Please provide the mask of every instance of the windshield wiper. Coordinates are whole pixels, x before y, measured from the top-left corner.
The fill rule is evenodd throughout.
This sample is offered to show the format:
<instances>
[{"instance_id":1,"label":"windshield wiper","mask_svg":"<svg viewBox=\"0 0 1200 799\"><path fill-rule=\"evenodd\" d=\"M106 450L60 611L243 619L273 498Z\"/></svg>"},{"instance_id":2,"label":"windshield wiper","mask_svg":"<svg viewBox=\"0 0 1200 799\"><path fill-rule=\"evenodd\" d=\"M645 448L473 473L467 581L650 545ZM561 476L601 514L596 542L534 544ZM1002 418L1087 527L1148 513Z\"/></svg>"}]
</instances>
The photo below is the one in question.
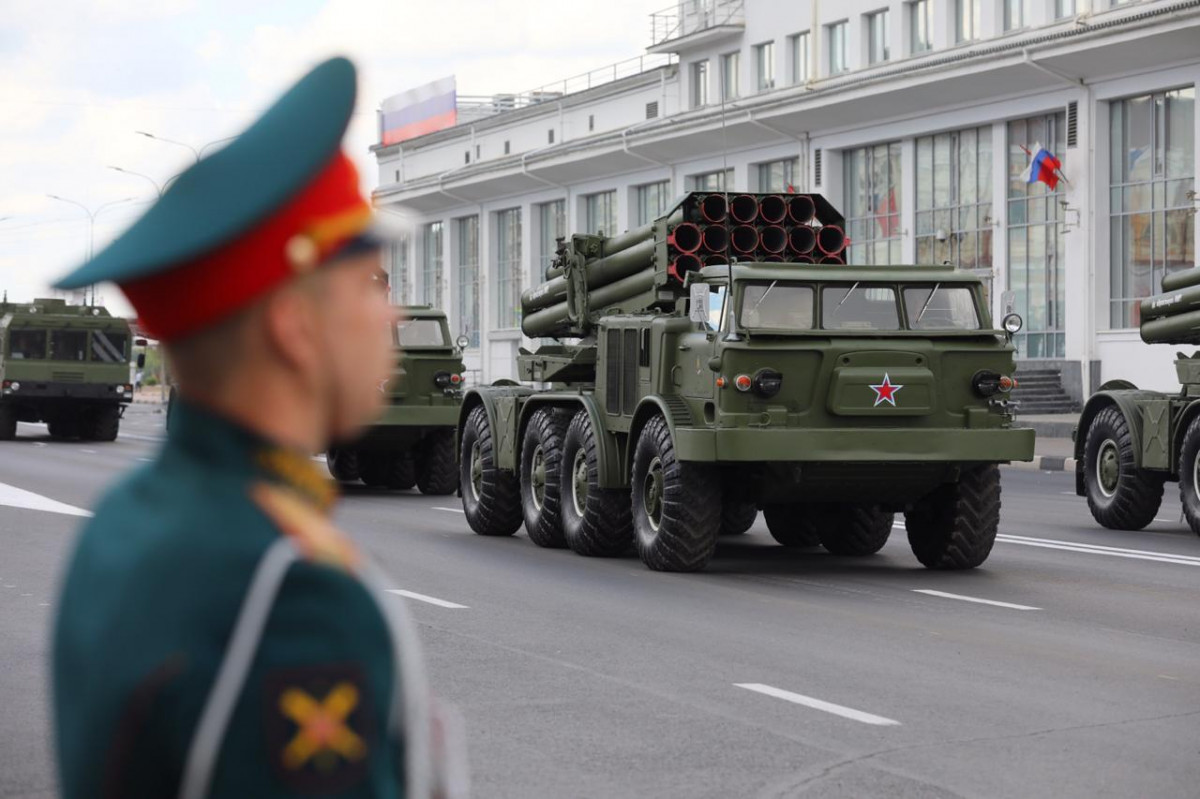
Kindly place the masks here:
<instances>
[{"instance_id":1,"label":"windshield wiper","mask_svg":"<svg viewBox=\"0 0 1200 799\"><path fill-rule=\"evenodd\" d=\"M859 285L860 281L856 281L847 292L843 298L838 304L835 308L833 313L836 314L840 308L849 298Z\"/></svg>"},{"instance_id":2,"label":"windshield wiper","mask_svg":"<svg viewBox=\"0 0 1200 799\"><path fill-rule=\"evenodd\" d=\"M930 294L922 307L916 319L913 323L913 328L920 324L922 318L940 287L940 282L935 284L934 288L931 290Z\"/></svg>"},{"instance_id":3,"label":"windshield wiper","mask_svg":"<svg viewBox=\"0 0 1200 799\"><path fill-rule=\"evenodd\" d=\"M770 292L776 285L778 281L772 281L772 282L764 292L764 293L756 303L754 307L751 310L752 312L757 310L762 303Z\"/></svg>"}]
</instances>

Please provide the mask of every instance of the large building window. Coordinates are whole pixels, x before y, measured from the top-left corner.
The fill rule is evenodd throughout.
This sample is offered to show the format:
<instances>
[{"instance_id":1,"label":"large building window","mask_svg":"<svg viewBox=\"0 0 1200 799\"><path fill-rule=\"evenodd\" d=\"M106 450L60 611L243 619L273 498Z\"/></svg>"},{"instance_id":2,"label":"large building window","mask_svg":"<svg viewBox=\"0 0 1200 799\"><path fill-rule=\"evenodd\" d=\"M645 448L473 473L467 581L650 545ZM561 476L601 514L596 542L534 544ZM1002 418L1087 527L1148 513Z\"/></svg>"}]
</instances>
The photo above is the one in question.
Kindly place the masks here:
<instances>
[{"instance_id":1,"label":"large building window","mask_svg":"<svg viewBox=\"0 0 1200 799\"><path fill-rule=\"evenodd\" d=\"M409 254L410 240L408 234L403 234L399 239L392 242L388 248L390 258L389 281L391 300L393 304L408 304L411 300L411 286L412 278L409 260Z\"/></svg>"},{"instance_id":2,"label":"large building window","mask_svg":"<svg viewBox=\"0 0 1200 799\"><path fill-rule=\"evenodd\" d=\"M801 84L807 82L809 78L810 41L808 31L788 36L790 66L790 84Z\"/></svg>"},{"instance_id":3,"label":"large building window","mask_svg":"<svg viewBox=\"0 0 1200 799\"><path fill-rule=\"evenodd\" d=\"M698 108L708 105L709 99L709 63L707 59L691 64L691 107Z\"/></svg>"},{"instance_id":4,"label":"large building window","mask_svg":"<svg viewBox=\"0 0 1200 799\"><path fill-rule=\"evenodd\" d=\"M845 20L827 26L827 32L829 59L829 75L835 75L843 73L849 70L848 53L848 24Z\"/></svg>"},{"instance_id":5,"label":"large building window","mask_svg":"<svg viewBox=\"0 0 1200 799\"><path fill-rule=\"evenodd\" d=\"M670 181L663 181L637 186L635 190L636 226L641 226L653 221L664 214L670 201Z\"/></svg>"},{"instance_id":6,"label":"large building window","mask_svg":"<svg viewBox=\"0 0 1200 799\"><path fill-rule=\"evenodd\" d=\"M611 236L617 232L616 190L612 190L589 195L584 198L585 202L585 224L587 233Z\"/></svg>"},{"instance_id":7,"label":"large building window","mask_svg":"<svg viewBox=\"0 0 1200 799\"><path fill-rule=\"evenodd\" d=\"M847 263L886 265L900 262L901 229L900 220L902 197L901 164L901 148L899 142L893 142L844 152L844 191L847 198L847 233L852 243L847 256Z\"/></svg>"},{"instance_id":8,"label":"large building window","mask_svg":"<svg viewBox=\"0 0 1200 799\"><path fill-rule=\"evenodd\" d=\"M1112 102L1110 109L1110 166L1111 306L1110 323L1113 328L1137 327L1140 322L1138 299L1160 292L1163 275L1195 266L1195 87L1191 87Z\"/></svg>"},{"instance_id":9,"label":"large building window","mask_svg":"<svg viewBox=\"0 0 1200 799\"><path fill-rule=\"evenodd\" d=\"M455 250L457 278L457 319L460 334L467 336L471 347L479 347L480 309L479 286L479 216L471 216L455 220Z\"/></svg>"},{"instance_id":10,"label":"large building window","mask_svg":"<svg viewBox=\"0 0 1200 799\"><path fill-rule=\"evenodd\" d=\"M890 53L888 33L889 21L889 12L885 9L866 16L868 39L868 59L870 64L878 64L889 60Z\"/></svg>"},{"instance_id":11,"label":"large building window","mask_svg":"<svg viewBox=\"0 0 1200 799\"><path fill-rule=\"evenodd\" d=\"M440 220L423 225L421 235L421 248L422 252L421 265L420 303L440 309L444 307L442 291L443 279L443 224Z\"/></svg>"},{"instance_id":12,"label":"large building window","mask_svg":"<svg viewBox=\"0 0 1200 799\"><path fill-rule=\"evenodd\" d=\"M733 190L734 178L734 170L731 168L723 171L716 171L688 176L689 189L693 191L726 191Z\"/></svg>"},{"instance_id":13,"label":"large building window","mask_svg":"<svg viewBox=\"0 0 1200 799\"><path fill-rule=\"evenodd\" d=\"M915 0L908 4L909 22L910 50L911 54L918 54L930 51L932 47L932 15L931 0Z\"/></svg>"},{"instance_id":14,"label":"large building window","mask_svg":"<svg viewBox=\"0 0 1200 799\"><path fill-rule=\"evenodd\" d=\"M740 53L736 51L721 56L721 96L724 101L735 99L740 96Z\"/></svg>"},{"instance_id":15,"label":"large building window","mask_svg":"<svg viewBox=\"0 0 1200 799\"><path fill-rule=\"evenodd\" d=\"M503 329L517 328L520 324L520 296L522 288L521 243L522 235L520 209L514 208L495 213L497 231L496 242L497 263L495 292L496 296L496 327Z\"/></svg>"},{"instance_id":16,"label":"large building window","mask_svg":"<svg viewBox=\"0 0 1200 799\"><path fill-rule=\"evenodd\" d=\"M1004 30L1009 31L1018 30L1026 27L1029 23L1030 10L1029 6L1030 0L1004 0Z\"/></svg>"},{"instance_id":17,"label":"large building window","mask_svg":"<svg viewBox=\"0 0 1200 799\"><path fill-rule=\"evenodd\" d=\"M1013 292L1013 309L1025 319L1025 329L1015 338L1021 358L1057 358L1065 355L1065 290L1064 271L1066 261L1062 203L1066 186L1060 182L1055 192L1043 183L1027 183L1024 174L1032 158L1026 149L1035 152L1038 145L1043 146L1066 164L1066 127L1064 112L1009 121L1007 128L1008 211L1007 216L1009 290Z\"/></svg>"},{"instance_id":18,"label":"large building window","mask_svg":"<svg viewBox=\"0 0 1200 799\"><path fill-rule=\"evenodd\" d=\"M753 167L756 173L756 192L794 192L799 172L799 157L757 164Z\"/></svg>"},{"instance_id":19,"label":"large building window","mask_svg":"<svg viewBox=\"0 0 1200 799\"><path fill-rule=\"evenodd\" d=\"M775 58L773 42L765 42L754 47L754 53L756 84L756 89L760 92L775 89Z\"/></svg>"},{"instance_id":20,"label":"large building window","mask_svg":"<svg viewBox=\"0 0 1200 799\"><path fill-rule=\"evenodd\" d=\"M955 0L955 40L959 43L978 40L981 36L981 25L982 17L981 0Z\"/></svg>"},{"instance_id":21,"label":"large building window","mask_svg":"<svg viewBox=\"0 0 1200 799\"><path fill-rule=\"evenodd\" d=\"M989 278L992 267L993 229L992 131L990 125L918 138L916 142L916 200L915 213L916 235L916 259L919 264L940 264L948 262L962 269L986 271L985 279Z\"/></svg>"},{"instance_id":22,"label":"large building window","mask_svg":"<svg viewBox=\"0 0 1200 799\"><path fill-rule=\"evenodd\" d=\"M1076 0L1055 0L1055 18L1058 19L1074 16L1076 12Z\"/></svg>"},{"instance_id":23,"label":"large building window","mask_svg":"<svg viewBox=\"0 0 1200 799\"><path fill-rule=\"evenodd\" d=\"M546 270L556 257L557 239L566 236L566 205L565 200L550 201L536 206L538 228L537 233L537 251L538 259L536 281L544 280Z\"/></svg>"}]
</instances>

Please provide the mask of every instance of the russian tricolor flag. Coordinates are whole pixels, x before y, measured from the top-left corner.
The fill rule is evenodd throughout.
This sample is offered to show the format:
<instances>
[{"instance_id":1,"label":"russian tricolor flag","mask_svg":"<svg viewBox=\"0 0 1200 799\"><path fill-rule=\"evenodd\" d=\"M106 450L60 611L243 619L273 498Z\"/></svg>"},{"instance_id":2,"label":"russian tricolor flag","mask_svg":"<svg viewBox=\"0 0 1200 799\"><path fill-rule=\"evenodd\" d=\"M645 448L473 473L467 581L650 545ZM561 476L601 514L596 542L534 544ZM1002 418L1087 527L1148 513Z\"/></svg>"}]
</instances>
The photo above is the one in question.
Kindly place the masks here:
<instances>
[{"instance_id":1,"label":"russian tricolor flag","mask_svg":"<svg viewBox=\"0 0 1200 799\"><path fill-rule=\"evenodd\" d=\"M1022 175L1026 183L1030 184L1038 182L1043 182L1049 187L1051 191L1055 190L1059 179L1059 171L1062 167L1061 161L1039 144L1035 144L1033 151L1022 146L1023 151L1032 156L1030 164Z\"/></svg>"},{"instance_id":2,"label":"russian tricolor flag","mask_svg":"<svg viewBox=\"0 0 1200 799\"><path fill-rule=\"evenodd\" d=\"M457 122L456 81L453 75L388 98L382 104L380 114L380 140L383 145L388 145L454 126Z\"/></svg>"}]
</instances>

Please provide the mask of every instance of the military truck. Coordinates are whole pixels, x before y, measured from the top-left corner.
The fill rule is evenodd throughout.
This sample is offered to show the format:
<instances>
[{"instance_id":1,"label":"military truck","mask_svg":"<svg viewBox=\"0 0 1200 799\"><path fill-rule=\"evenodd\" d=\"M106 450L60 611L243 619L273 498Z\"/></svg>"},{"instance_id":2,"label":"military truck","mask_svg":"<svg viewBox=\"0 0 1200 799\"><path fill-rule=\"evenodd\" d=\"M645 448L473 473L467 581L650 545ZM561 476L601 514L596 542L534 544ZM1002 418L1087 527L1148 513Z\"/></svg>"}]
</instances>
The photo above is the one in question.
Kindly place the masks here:
<instances>
[{"instance_id":1,"label":"military truck","mask_svg":"<svg viewBox=\"0 0 1200 799\"><path fill-rule=\"evenodd\" d=\"M618 236L574 235L561 241L545 282L522 295L522 330L530 337L556 340L519 355L520 378L539 387L509 383L467 390L459 417L461 496L467 522L480 536L512 536L522 524L536 545L569 548L585 556L614 556L634 547L649 569L672 571L700 570L711 560L719 535L745 533L762 510L769 533L784 547L821 545L836 555L876 553L888 539L896 513L903 513L912 551L929 568L960 569L979 566L992 550L1000 508L1000 462L1033 458L1033 430L1014 428L1012 333L1019 329L1020 317L1007 318L1008 333L992 329L979 279L946 267L864 267L844 265L844 218L820 195L689 193L654 223Z\"/></svg>"},{"instance_id":2,"label":"military truck","mask_svg":"<svg viewBox=\"0 0 1200 799\"><path fill-rule=\"evenodd\" d=\"M326 458L330 473L341 482L361 481L369 486L403 490L416 486L424 494L443 495L454 493L459 484L454 437L461 395L464 366L460 355L466 338L451 342L445 313L425 306L406 306L398 309L401 319L394 331L394 342L397 348L397 365L391 380L381 383L379 390L387 394L389 402L382 417L357 440L328 450Z\"/></svg>"},{"instance_id":3,"label":"military truck","mask_svg":"<svg viewBox=\"0 0 1200 799\"><path fill-rule=\"evenodd\" d=\"M105 308L91 305L68 305L65 300L42 298L29 303L0 303L0 441L15 438L17 422L45 422L53 438L115 441L124 409L134 396L130 373L131 331L127 320L112 316Z\"/></svg>"},{"instance_id":4,"label":"military truck","mask_svg":"<svg viewBox=\"0 0 1200 799\"><path fill-rule=\"evenodd\" d=\"M1147 526L1157 515L1167 482L1178 482L1183 513L1192 531L1200 535L1200 352L1178 353L1174 361L1181 388L1176 394L1138 389L1132 382L1118 379L1105 382L1086 404L1073 434L1076 463L1076 494L1086 497L1092 516L1105 528L1137 531ZM1148 344L1200 345L1200 267L1166 274L1161 283L1163 293L1140 301L1140 337Z\"/></svg>"}]
</instances>

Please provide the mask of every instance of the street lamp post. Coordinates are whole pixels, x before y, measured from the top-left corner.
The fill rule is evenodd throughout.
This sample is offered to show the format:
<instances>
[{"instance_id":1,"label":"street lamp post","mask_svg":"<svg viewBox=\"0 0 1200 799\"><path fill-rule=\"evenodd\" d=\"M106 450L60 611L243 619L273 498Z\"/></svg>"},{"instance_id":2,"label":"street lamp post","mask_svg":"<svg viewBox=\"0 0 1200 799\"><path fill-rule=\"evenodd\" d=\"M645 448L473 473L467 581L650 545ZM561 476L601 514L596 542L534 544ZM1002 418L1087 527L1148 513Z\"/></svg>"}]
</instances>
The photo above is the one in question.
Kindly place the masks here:
<instances>
[{"instance_id":1,"label":"street lamp post","mask_svg":"<svg viewBox=\"0 0 1200 799\"><path fill-rule=\"evenodd\" d=\"M108 168L112 170L142 178L148 181L153 185L158 196L162 196L164 189L159 183L149 176L144 174L123 168L124 167L110 165Z\"/></svg>"},{"instance_id":2,"label":"street lamp post","mask_svg":"<svg viewBox=\"0 0 1200 799\"><path fill-rule=\"evenodd\" d=\"M205 143L199 149L187 143L167 138L145 131L135 131L136 134L154 140L182 147L190 151L196 163L200 161L207 149L212 146L234 140L236 136L222 138ZM166 189L182 172L167 179L159 192L160 196Z\"/></svg>"},{"instance_id":3,"label":"street lamp post","mask_svg":"<svg viewBox=\"0 0 1200 799\"><path fill-rule=\"evenodd\" d=\"M89 232L87 252L87 260L91 261L94 251L94 226L96 218L104 209L121 203L128 202L135 198L130 197L112 201L102 204L93 211L81 203L53 194L46 194L49 198L64 202L80 208L89 216ZM95 286L92 285L92 305L95 300Z\"/></svg>"}]
</instances>

